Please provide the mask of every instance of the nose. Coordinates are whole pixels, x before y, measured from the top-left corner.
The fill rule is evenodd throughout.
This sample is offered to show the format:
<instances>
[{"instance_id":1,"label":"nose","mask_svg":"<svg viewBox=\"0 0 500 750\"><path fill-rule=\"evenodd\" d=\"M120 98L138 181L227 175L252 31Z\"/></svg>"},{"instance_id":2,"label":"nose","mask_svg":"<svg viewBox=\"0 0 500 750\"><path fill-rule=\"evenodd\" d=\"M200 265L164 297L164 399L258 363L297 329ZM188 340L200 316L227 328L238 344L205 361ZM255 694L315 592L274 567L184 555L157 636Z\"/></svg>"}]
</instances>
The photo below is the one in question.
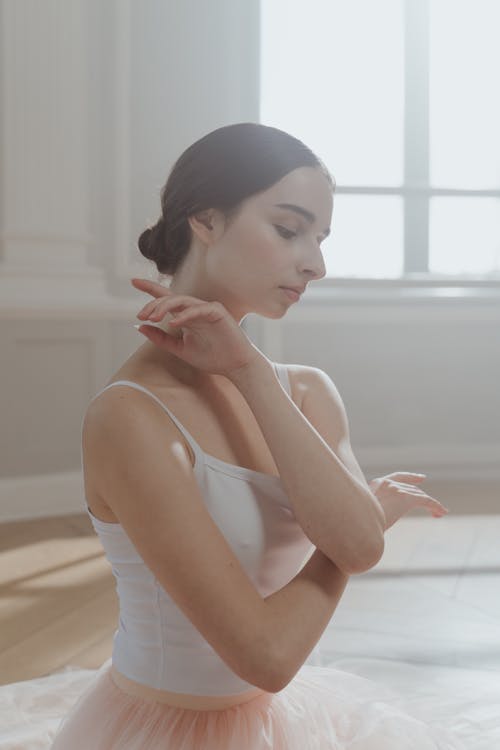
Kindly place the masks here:
<instances>
[{"instance_id":1,"label":"nose","mask_svg":"<svg viewBox=\"0 0 500 750\"><path fill-rule=\"evenodd\" d=\"M322 279L326 274L326 269L323 256L320 248L316 246L316 252L313 254L309 253L307 257L303 260L302 265L301 274L308 274L311 279Z\"/></svg>"}]
</instances>

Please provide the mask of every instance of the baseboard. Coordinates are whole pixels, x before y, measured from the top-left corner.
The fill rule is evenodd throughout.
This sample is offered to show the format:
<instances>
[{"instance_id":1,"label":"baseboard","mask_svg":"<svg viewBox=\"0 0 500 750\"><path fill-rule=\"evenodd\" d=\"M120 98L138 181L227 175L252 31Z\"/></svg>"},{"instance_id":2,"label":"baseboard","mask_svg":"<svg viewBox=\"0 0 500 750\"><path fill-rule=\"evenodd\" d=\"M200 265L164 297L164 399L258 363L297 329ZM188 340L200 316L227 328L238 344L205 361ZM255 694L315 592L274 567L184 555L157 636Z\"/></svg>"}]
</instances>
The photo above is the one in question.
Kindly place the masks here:
<instances>
[{"instance_id":1,"label":"baseboard","mask_svg":"<svg viewBox=\"0 0 500 750\"><path fill-rule=\"evenodd\" d=\"M82 475L80 471L2 479L0 479L0 522L64 515L77 514L85 511L86 504L84 495Z\"/></svg>"}]
</instances>

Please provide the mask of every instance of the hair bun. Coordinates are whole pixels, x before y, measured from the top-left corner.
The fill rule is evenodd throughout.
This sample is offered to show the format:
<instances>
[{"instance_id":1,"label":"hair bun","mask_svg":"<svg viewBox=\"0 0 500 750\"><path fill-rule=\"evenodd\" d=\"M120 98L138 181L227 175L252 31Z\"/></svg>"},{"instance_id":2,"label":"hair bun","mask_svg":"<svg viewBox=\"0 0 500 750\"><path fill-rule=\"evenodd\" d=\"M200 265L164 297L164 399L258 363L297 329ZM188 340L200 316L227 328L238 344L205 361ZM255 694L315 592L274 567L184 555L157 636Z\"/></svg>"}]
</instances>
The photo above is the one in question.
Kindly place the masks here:
<instances>
[{"instance_id":1,"label":"hair bun","mask_svg":"<svg viewBox=\"0 0 500 750\"><path fill-rule=\"evenodd\" d=\"M144 230L139 237L138 242L138 246L140 251L143 256L153 261L157 259L164 245L164 231L165 223L161 217L155 225Z\"/></svg>"}]
</instances>

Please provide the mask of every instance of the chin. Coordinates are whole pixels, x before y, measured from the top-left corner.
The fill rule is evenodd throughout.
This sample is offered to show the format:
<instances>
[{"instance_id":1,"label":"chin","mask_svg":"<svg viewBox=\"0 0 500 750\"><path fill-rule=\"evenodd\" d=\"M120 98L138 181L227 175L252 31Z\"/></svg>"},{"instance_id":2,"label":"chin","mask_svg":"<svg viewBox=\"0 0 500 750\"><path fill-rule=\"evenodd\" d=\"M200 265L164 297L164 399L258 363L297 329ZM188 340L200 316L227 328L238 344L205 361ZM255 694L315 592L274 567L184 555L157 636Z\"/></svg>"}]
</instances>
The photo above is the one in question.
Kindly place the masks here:
<instances>
[{"instance_id":1,"label":"chin","mask_svg":"<svg viewBox=\"0 0 500 750\"><path fill-rule=\"evenodd\" d=\"M261 300L261 304L255 304L251 310L245 314L245 317L250 314L254 314L267 319L280 319L284 317L288 311L290 305L284 304L271 304L269 299Z\"/></svg>"},{"instance_id":2,"label":"chin","mask_svg":"<svg viewBox=\"0 0 500 750\"><path fill-rule=\"evenodd\" d=\"M274 309L264 308L260 310L255 311L259 316L270 319L279 319L285 316L288 310L288 307L275 307Z\"/></svg>"}]
</instances>

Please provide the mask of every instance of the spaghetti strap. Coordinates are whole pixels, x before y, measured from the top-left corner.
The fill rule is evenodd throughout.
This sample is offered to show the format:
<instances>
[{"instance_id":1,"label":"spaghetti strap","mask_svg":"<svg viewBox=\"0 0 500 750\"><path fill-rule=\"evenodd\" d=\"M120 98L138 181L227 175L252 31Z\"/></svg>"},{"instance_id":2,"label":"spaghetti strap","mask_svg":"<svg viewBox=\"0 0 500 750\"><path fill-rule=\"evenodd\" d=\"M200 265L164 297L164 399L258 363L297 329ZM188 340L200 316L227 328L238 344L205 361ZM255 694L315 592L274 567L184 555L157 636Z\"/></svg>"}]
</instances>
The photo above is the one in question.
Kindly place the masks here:
<instances>
[{"instance_id":1,"label":"spaghetti strap","mask_svg":"<svg viewBox=\"0 0 500 750\"><path fill-rule=\"evenodd\" d=\"M94 397L95 398L107 389L117 385L127 385L145 393L155 400L159 405L169 416L181 432L191 447L196 457L205 455L203 451L199 445L193 437L166 405L152 392L143 386L134 381L126 380L119 380L110 384L97 393ZM197 460L194 464L198 464Z\"/></svg>"},{"instance_id":2,"label":"spaghetti strap","mask_svg":"<svg viewBox=\"0 0 500 750\"><path fill-rule=\"evenodd\" d=\"M217 460L205 453L194 438L164 403L152 392L140 384L130 380L122 379L109 384L99 391L91 400L91 401L106 390L114 386L121 385L127 385L145 393L155 400L159 405L169 416L181 432L188 443L191 447L195 456L195 467L202 466L206 460L217 461ZM286 365L273 363L278 379L287 393L291 395L290 385ZM220 464L230 465L225 462L219 461ZM240 467L232 467L244 471ZM252 472L256 474L261 472Z\"/></svg>"}]
</instances>

